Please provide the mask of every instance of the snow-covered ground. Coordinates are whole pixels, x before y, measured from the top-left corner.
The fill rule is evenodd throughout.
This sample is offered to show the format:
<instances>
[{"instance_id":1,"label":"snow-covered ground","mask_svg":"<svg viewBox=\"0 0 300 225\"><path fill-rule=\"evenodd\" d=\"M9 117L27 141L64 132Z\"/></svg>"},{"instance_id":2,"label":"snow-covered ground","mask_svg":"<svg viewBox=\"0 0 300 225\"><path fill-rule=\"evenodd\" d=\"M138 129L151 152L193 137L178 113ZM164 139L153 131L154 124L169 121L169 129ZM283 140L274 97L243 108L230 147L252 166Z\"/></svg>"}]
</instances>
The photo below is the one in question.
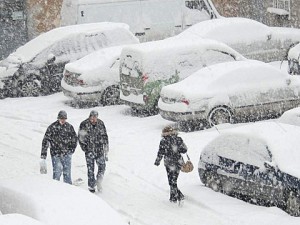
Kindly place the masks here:
<instances>
[{"instance_id":1,"label":"snow-covered ground","mask_svg":"<svg viewBox=\"0 0 300 225\"><path fill-rule=\"evenodd\" d=\"M157 152L162 128L171 122L162 119L159 115L148 117L135 117L130 115L130 109L126 106L118 106L100 107L92 108L99 111L100 118L105 122L110 142L109 160L107 164L107 169L103 183L103 192L95 195L103 200L119 213L124 221L134 225L197 225L201 224L210 225L251 225L256 224L263 225L300 224L300 218L291 217L283 211L275 207L270 208L253 205L231 197L216 192L206 187L200 182L196 168L192 173L186 174L181 173L178 182L179 187L186 196L184 207L180 208L168 202L169 194L169 188L165 170L163 164L158 167L153 165ZM21 179L26 176L39 176L51 180L52 171L50 156L47 160L48 166L48 175L39 175L40 152L42 139L48 125L56 120L58 111L64 109L68 114L68 120L77 131L81 121L87 118L91 109L78 109L70 107L65 96L61 92L53 95L35 98L20 98L0 100L0 184L4 182L9 178ZM179 133L187 145L190 158L196 167L202 149L209 141L218 136L220 132L233 126L239 126L243 124L219 126L219 130L211 129L188 133ZM80 192L93 195L87 191L87 178L84 154L78 146L73 157L72 166L72 173L73 179L82 178L85 182L81 186L72 188L84 189ZM63 197L63 192L57 191L57 195ZM77 225L76 222L68 225ZM53 217L58 216L53 212Z\"/></svg>"}]
</instances>

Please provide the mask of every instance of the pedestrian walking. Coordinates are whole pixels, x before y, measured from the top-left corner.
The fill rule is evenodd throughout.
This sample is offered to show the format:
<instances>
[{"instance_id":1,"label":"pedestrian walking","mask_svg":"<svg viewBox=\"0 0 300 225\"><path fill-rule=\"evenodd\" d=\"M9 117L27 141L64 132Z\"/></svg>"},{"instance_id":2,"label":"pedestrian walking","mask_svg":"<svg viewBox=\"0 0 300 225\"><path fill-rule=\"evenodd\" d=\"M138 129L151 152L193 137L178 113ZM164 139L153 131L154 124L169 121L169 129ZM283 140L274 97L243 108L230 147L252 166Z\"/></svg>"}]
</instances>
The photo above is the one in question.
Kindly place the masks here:
<instances>
[{"instance_id":1,"label":"pedestrian walking","mask_svg":"<svg viewBox=\"0 0 300 225\"><path fill-rule=\"evenodd\" d=\"M79 129L78 135L79 139L79 143L82 149L85 153L86 162L87 166L88 184L88 188L90 192L94 193L96 189L100 192L102 191L102 183L106 167L106 161L108 161L108 154L109 148L108 137L105 126L103 121L98 118L98 111L92 110L89 115L89 118L81 122ZM95 164L97 165L98 169L96 176L96 178L94 173L95 169Z\"/></svg>"},{"instance_id":2,"label":"pedestrian walking","mask_svg":"<svg viewBox=\"0 0 300 225\"><path fill-rule=\"evenodd\" d=\"M178 132L170 126L166 126L162 131L162 138L160 142L158 153L154 165L159 166L163 157L164 159L164 165L166 169L168 181L170 188L170 196L169 200L173 203L184 200L184 196L178 188L177 185L177 181L181 168L184 163L183 158L181 154L187 153L187 148L183 141L181 137L178 136Z\"/></svg>"},{"instance_id":3,"label":"pedestrian walking","mask_svg":"<svg viewBox=\"0 0 300 225\"><path fill-rule=\"evenodd\" d=\"M53 122L47 129L42 142L41 157L41 173L47 173L46 165L47 151L50 144L50 153L52 162L53 170L53 179L60 180L61 175L63 174L63 179L65 183L72 184L71 173L71 163L72 155L75 151L77 144L77 136L75 131L72 125L66 122L67 118L67 113L62 110L58 112L57 121Z\"/></svg>"}]
</instances>

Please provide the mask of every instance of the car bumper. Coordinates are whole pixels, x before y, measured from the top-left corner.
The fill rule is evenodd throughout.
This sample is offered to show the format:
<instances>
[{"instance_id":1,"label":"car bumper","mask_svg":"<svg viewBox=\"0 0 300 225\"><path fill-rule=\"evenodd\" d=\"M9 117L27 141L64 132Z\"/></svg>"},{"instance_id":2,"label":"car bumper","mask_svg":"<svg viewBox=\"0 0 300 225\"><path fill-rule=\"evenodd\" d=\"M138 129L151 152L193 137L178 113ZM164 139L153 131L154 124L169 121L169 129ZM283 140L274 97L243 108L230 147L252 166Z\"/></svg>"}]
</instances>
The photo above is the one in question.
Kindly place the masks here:
<instances>
[{"instance_id":1,"label":"car bumper","mask_svg":"<svg viewBox=\"0 0 300 225\"><path fill-rule=\"evenodd\" d=\"M176 122L182 121L197 120L205 120L206 118L206 114L204 111L198 112L175 112L165 111L160 109L159 112L160 114L164 119Z\"/></svg>"},{"instance_id":2,"label":"car bumper","mask_svg":"<svg viewBox=\"0 0 300 225\"><path fill-rule=\"evenodd\" d=\"M62 90L65 96L73 99L77 101L84 102L94 102L99 101L101 100L102 92L103 91L91 92L72 92L62 87Z\"/></svg>"}]
</instances>

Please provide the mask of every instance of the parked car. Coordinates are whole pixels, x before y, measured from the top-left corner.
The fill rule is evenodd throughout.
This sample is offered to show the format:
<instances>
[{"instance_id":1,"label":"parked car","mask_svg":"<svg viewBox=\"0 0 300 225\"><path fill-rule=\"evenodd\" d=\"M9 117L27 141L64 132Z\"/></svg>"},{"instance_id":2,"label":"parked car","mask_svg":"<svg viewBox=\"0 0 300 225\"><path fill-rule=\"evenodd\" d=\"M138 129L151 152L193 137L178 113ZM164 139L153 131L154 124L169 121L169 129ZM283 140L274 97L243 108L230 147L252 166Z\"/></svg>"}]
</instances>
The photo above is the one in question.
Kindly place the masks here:
<instances>
[{"instance_id":1,"label":"parked car","mask_svg":"<svg viewBox=\"0 0 300 225\"><path fill-rule=\"evenodd\" d=\"M299 141L300 131L299 127L293 126L286 124L280 124L273 122L259 122L252 124L233 128L222 133L205 146L201 153L198 168L199 175L201 182L210 188L216 191L220 191L228 195L240 198L245 200L264 205L273 205L281 208L285 210L291 215L296 216L300 216L300 160Z\"/></svg>"},{"instance_id":2,"label":"parked car","mask_svg":"<svg viewBox=\"0 0 300 225\"><path fill-rule=\"evenodd\" d=\"M160 113L163 118L173 121L189 121L199 123L199 121L210 126L226 123L256 121L262 119L274 118L280 116L283 112L300 105L300 77L292 76L266 63L249 59L248 61L230 62L217 64L201 69L182 81L162 88L161 97L158 104Z\"/></svg>"},{"instance_id":3,"label":"parked car","mask_svg":"<svg viewBox=\"0 0 300 225\"><path fill-rule=\"evenodd\" d=\"M277 121L281 123L284 123L297 126L300 126L300 107L296 107L298 108L291 109L285 112L279 117Z\"/></svg>"},{"instance_id":4,"label":"parked car","mask_svg":"<svg viewBox=\"0 0 300 225\"><path fill-rule=\"evenodd\" d=\"M128 25L120 23L96 23L92 24L84 24L57 28L40 35L19 48L0 63L0 98L9 97L34 96L45 95L56 92L60 90L60 84L64 67L66 63L74 61L90 53L102 48L130 43L135 39L134 35L129 31Z\"/></svg>"},{"instance_id":5,"label":"parked car","mask_svg":"<svg viewBox=\"0 0 300 225\"><path fill-rule=\"evenodd\" d=\"M243 56L225 44L210 39L188 40L170 38L160 41L143 43L123 48L120 59L120 98L128 105L135 109L147 111L151 113L157 113L157 104L160 94L161 88L169 84L175 83L187 77L199 69L203 67L222 62L242 60L246 60Z\"/></svg>"},{"instance_id":6,"label":"parked car","mask_svg":"<svg viewBox=\"0 0 300 225\"><path fill-rule=\"evenodd\" d=\"M300 67L299 63L300 53L300 44L297 44L289 50L288 55L288 70L289 74L296 75L300 75Z\"/></svg>"},{"instance_id":7,"label":"parked car","mask_svg":"<svg viewBox=\"0 0 300 225\"><path fill-rule=\"evenodd\" d=\"M66 64L63 78L61 82L62 89L65 96L69 97L75 101L77 105L81 106L95 103L104 105L112 105L120 103L120 95L119 84L120 80L119 71L119 58L124 45L118 46L101 49L82 58L74 62ZM132 39L132 43L138 43L137 39Z\"/></svg>"},{"instance_id":8,"label":"parked car","mask_svg":"<svg viewBox=\"0 0 300 225\"><path fill-rule=\"evenodd\" d=\"M198 23L189 28L178 35L177 38L183 38L187 37L196 39L201 38L207 38L217 40L228 45L246 57L246 58L258 60L266 62L286 60L289 49L294 45L300 41L300 29L292 28L274 27L270 27L254 20L236 17L234 18L223 18L204 21Z\"/></svg>"}]
</instances>

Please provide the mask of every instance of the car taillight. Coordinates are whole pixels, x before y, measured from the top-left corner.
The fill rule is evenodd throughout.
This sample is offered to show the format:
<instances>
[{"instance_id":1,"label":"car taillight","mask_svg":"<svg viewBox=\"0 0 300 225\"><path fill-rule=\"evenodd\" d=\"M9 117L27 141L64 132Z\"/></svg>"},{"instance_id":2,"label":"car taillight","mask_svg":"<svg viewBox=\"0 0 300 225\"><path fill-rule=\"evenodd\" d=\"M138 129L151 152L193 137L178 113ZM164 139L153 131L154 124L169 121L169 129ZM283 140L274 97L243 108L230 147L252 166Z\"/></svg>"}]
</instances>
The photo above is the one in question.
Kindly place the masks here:
<instances>
[{"instance_id":1,"label":"car taillight","mask_svg":"<svg viewBox=\"0 0 300 225\"><path fill-rule=\"evenodd\" d=\"M145 83L149 78L147 74L143 74L142 77L142 79Z\"/></svg>"},{"instance_id":2,"label":"car taillight","mask_svg":"<svg viewBox=\"0 0 300 225\"><path fill-rule=\"evenodd\" d=\"M143 100L146 104L147 103L149 98L148 97L147 95L143 95Z\"/></svg>"},{"instance_id":3,"label":"car taillight","mask_svg":"<svg viewBox=\"0 0 300 225\"><path fill-rule=\"evenodd\" d=\"M67 77L71 76L71 73L70 72L66 70L64 73L64 76Z\"/></svg>"},{"instance_id":4,"label":"car taillight","mask_svg":"<svg viewBox=\"0 0 300 225\"><path fill-rule=\"evenodd\" d=\"M78 84L82 86L86 84L82 79L78 79L77 82Z\"/></svg>"},{"instance_id":5,"label":"car taillight","mask_svg":"<svg viewBox=\"0 0 300 225\"><path fill-rule=\"evenodd\" d=\"M181 102L187 105L189 105L189 101L187 99L183 98L182 100L181 98Z\"/></svg>"}]
</instances>

